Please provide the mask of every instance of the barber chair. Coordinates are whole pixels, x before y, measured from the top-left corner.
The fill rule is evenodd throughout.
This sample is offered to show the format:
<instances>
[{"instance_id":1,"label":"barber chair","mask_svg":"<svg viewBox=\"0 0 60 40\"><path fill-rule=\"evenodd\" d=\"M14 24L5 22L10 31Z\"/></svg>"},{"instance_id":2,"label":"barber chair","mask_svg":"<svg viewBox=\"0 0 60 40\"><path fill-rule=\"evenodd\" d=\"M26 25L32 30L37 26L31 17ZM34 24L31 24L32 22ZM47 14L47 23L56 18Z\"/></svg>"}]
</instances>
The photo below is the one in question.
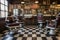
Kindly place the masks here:
<instances>
[{"instance_id":1,"label":"barber chair","mask_svg":"<svg viewBox=\"0 0 60 40\"><path fill-rule=\"evenodd\" d=\"M43 26L43 14L39 12L38 15L38 25L41 29Z\"/></svg>"},{"instance_id":2,"label":"barber chair","mask_svg":"<svg viewBox=\"0 0 60 40\"><path fill-rule=\"evenodd\" d=\"M14 37L13 36L14 33L11 31L6 34L5 35L2 40L13 40Z\"/></svg>"},{"instance_id":3,"label":"barber chair","mask_svg":"<svg viewBox=\"0 0 60 40\"><path fill-rule=\"evenodd\" d=\"M55 34L56 25L56 21L54 20L52 20L49 24L47 20L46 31L46 33L49 33L49 35L55 35L56 33ZM49 31L47 30L50 29Z\"/></svg>"}]
</instances>

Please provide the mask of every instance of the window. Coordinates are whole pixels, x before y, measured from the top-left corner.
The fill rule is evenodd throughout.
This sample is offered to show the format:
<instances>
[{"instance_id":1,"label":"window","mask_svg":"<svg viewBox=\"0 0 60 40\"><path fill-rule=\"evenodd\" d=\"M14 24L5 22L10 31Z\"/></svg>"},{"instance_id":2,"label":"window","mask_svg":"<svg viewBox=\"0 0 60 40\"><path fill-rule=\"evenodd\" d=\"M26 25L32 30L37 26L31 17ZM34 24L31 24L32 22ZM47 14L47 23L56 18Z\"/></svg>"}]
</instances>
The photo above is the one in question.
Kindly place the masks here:
<instances>
[{"instance_id":1,"label":"window","mask_svg":"<svg viewBox=\"0 0 60 40\"><path fill-rule=\"evenodd\" d=\"M8 6L5 6L5 11L8 11Z\"/></svg>"},{"instance_id":2,"label":"window","mask_svg":"<svg viewBox=\"0 0 60 40\"><path fill-rule=\"evenodd\" d=\"M3 11L1 11L1 17L5 17L5 12Z\"/></svg>"},{"instance_id":3,"label":"window","mask_svg":"<svg viewBox=\"0 0 60 40\"><path fill-rule=\"evenodd\" d=\"M16 14L18 17L18 9L13 9L13 13L15 17Z\"/></svg>"},{"instance_id":4,"label":"window","mask_svg":"<svg viewBox=\"0 0 60 40\"><path fill-rule=\"evenodd\" d=\"M4 6L5 5L1 4L1 10L4 10Z\"/></svg>"},{"instance_id":5,"label":"window","mask_svg":"<svg viewBox=\"0 0 60 40\"><path fill-rule=\"evenodd\" d=\"M7 17L8 13L9 12L5 12L5 17Z\"/></svg>"},{"instance_id":6,"label":"window","mask_svg":"<svg viewBox=\"0 0 60 40\"><path fill-rule=\"evenodd\" d=\"M9 1L5 0L5 5L8 6L8 2Z\"/></svg>"},{"instance_id":7,"label":"window","mask_svg":"<svg viewBox=\"0 0 60 40\"><path fill-rule=\"evenodd\" d=\"M1 3L4 4L4 0L1 0Z\"/></svg>"},{"instance_id":8,"label":"window","mask_svg":"<svg viewBox=\"0 0 60 40\"><path fill-rule=\"evenodd\" d=\"M0 0L0 17L7 17L8 15L8 1L6 0Z\"/></svg>"}]
</instances>

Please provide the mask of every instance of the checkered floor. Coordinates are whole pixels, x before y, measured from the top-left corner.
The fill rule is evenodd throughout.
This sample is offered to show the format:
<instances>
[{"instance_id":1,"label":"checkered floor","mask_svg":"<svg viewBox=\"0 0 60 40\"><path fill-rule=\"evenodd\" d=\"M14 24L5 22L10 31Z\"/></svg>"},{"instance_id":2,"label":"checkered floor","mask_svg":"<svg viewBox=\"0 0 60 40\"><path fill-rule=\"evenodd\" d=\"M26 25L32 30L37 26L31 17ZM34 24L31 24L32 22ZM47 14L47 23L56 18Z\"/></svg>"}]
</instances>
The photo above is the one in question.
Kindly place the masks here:
<instances>
[{"instance_id":1,"label":"checkered floor","mask_svg":"<svg viewBox=\"0 0 60 40\"><path fill-rule=\"evenodd\" d=\"M17 34L15 34L13 40L60 40L60 36L59 35L51 36L47 34L46 35L45 29L43 29L36 27L22 27L24 28L20 28ZM2 36L0 40L3 38Z\"/></svg>"}]
</instances>

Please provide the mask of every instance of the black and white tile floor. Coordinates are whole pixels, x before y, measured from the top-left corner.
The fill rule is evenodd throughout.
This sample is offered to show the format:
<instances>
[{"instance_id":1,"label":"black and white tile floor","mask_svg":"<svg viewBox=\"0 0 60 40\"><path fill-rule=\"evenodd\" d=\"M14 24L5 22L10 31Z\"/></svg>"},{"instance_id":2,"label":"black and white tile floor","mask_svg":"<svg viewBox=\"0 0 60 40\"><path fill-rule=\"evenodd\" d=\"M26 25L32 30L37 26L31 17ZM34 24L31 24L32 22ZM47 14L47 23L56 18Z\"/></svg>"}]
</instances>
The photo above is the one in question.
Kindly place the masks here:
<instances>
[{"instance_id":1,"label":"black and white tile floor","mask_svg":"<svg viewBox=\"0 0 60 40\"><path fill-rule=\"evenodd\" d=\"M45 29L41 29L37 27L31 28L33 27L22 27L24 28L20 28L18 32L20 32L14 35L14 39L12 40L60 40L60 36L59 35L53 36L48 36L50 35L46 34ZM4 37L0 37L0 40L3 38Z\"/></svg>"}]
</instances>

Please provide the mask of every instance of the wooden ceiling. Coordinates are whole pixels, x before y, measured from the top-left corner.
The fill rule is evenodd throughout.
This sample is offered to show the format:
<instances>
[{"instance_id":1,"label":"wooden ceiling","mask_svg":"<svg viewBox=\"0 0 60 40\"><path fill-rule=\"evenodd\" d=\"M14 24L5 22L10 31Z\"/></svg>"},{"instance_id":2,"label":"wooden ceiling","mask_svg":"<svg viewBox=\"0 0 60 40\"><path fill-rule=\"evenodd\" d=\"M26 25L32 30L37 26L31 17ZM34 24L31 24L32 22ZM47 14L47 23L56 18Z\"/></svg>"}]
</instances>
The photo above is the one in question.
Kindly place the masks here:
<instances>
[{"instance_id":1,"label":"wooden ceiling","mask_svg":"<svg viewBox=\"0 0 60 40\"><path fill-rule=\"evenodd\" d=\"M32 2L39 1L39 3L43 3L43 1L49 1L47 0L8 0L8 2L13 4L14 3L20 4L22 1L28 2ZM50 3L54 2L58 2L56 3L60 4L60 0L50 0Z\"/></svg>"}]
</instances>

